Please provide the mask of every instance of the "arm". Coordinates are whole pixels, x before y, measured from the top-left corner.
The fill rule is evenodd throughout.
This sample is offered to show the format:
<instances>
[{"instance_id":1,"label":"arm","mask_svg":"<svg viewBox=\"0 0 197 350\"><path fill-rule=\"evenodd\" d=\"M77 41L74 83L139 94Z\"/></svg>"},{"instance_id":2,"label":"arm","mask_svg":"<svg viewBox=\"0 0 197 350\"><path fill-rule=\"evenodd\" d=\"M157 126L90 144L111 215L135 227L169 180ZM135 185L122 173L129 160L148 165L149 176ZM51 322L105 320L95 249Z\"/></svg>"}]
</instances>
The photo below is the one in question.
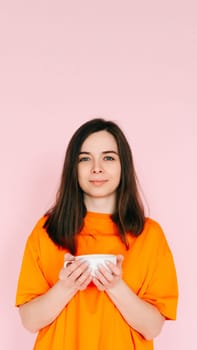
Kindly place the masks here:
<instances>
[{"instance_id":1,"label":"arm","mask_svg":"<svg viewBox=\"0 0 197 350\"><path fill-rule=\"evenodd\" d=\"M83 262L79 260L74 261L72 256L68 254L65 257L65 259L73 261L68 267L64 268L60 271L59 278L58 282L44 294L39 296L32 300L24 304L19 307L20 316L23 324L25 328L32 332L36 332L40 329L48 325L53 322L63 309L69 302L76 293L80 290L85 289L91 280L91 276L88 267L87 263Z\"/></svg>"},{"instance_id":2,"label":"arm","mask_svg":"<svg viewBox=\"0 0 197 350\"><path fill-rule=\"evenodd\" d=\"M27 329L32 332L36 332L40 329L52 323L62 310L75 294L78 291L74 288L65 288L62 283L62 281L58 281L57 283L44 294L24 304L19 307L20 316L22 321L23 326Z\"/></svg>"},{"instance_id":3,"label":"arm","mask_svg":"<svg viewBox=\"0 0 197 350\"><path fill-rule=\"evenodd\" d=\"M157 336L160 332L165 319L160 313L157 308L149 303L144 301L137 296L126 284L122 279L119 284L118 284L112 288L110 288L106 291L108 295L129 325L143 335L144 339L150 340Z\"/></svg>"},{"instance_id":4,"label":"arm","mask_svg":"<svg viewBox=\"0 0 197 350\"><path fill-rule=\"evenodd\" d=\"M104 290L115 305L128 324L134 329L140 333L145 339L150 340L159 334L165 319L160 313L156 307L145 301L141 299L133 292L121 278L121 273L122 257L118 255L117 260L117 266L109 262L108 265L110 269L110 272L105 269L104 267L100 267L96 277L93 281L99 290Z\"/></svg>"}]
</instances>

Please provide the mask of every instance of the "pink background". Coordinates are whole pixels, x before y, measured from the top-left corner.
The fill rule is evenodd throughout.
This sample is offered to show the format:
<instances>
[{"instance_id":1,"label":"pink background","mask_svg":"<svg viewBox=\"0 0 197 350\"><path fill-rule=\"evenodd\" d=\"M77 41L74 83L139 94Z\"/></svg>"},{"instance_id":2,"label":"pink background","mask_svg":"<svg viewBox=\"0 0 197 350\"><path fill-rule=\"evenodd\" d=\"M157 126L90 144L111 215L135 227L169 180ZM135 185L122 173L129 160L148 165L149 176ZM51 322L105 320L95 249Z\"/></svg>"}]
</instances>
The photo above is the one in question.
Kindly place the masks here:
<instances>
[{"instance_id":1,"label":"pink background","mask_svg":"<svg viewBox=\"0 0 197 350\"><path fill-rule=\"evenodd\" d=\"M197 310L196 263L196 202L197 194L196 185L197 173L196 156L197 140L197 6L195 0L179 1L170 0L162 1L112 1L102 0L95 2L91 0L77 1L7 0L1 2L0 25L0 100L1 204L0 230L1 234L0 255L1 280L0 301L0 347L6 350L20 349L25 350L32 348L35 336L22 329L17 310L14 306L17 281L25 242L35 223L52 204L58 184L67 142L76 128L83 122L95 116L105 117L117 121L127 135L134 153L134 157L143 192L149 207L149 215L161 223L174 255L179 282L180 296L177 322L166 322L162 334L155 340L156 350L196 350L196 314Z\"/></svg>"}]
</instances>

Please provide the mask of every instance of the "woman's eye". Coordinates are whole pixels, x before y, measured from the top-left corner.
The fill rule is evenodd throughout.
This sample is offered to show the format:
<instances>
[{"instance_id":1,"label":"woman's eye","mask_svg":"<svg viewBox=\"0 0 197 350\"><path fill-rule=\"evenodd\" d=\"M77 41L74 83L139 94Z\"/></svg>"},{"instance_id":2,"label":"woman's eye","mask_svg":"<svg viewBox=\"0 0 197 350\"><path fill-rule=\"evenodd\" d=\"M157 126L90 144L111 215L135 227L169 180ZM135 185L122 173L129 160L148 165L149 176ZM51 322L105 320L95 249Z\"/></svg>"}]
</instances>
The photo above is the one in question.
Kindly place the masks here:
<instances>
[{"instance_id":1,"label":"woman's eye","mask_svg":"<svg viewBox=\"0 0 197 350\"><path fill-rule=\"evenodd\" d=\"M111 161L115 159L111 156L106 156L105 155L104 160L108 160Z\"/></svg>"},{"instance_id":2,"label":"woman's eye","mask_svg":"<svg viewBox=\"0 0 197 350\"><path fill-rule=\"evenodd\" d=\"M91 158L87 157L83 157L79 159L79 162L84 162L89 160Z\"/></svg>"}]
</instances>

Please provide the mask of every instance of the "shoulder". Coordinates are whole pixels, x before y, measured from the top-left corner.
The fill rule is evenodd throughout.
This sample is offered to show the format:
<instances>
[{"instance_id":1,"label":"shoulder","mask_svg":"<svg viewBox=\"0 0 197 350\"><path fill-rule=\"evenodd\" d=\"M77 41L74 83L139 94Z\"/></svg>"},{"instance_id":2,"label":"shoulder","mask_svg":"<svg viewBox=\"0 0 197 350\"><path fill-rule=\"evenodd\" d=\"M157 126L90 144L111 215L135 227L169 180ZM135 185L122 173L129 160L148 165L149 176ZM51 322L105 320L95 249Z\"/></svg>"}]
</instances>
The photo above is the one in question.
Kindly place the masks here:
<instances>
[{"instance_id":1,"label":"shoulder","mask_svg":"<svg viewBox=\"0 0 197 350\"><path fill-rule=\"evenodd\" d=\"M161 226L160 223L159 223L155 220L153 218L147 217L146 216L145 221L144 230L150 230L156 232L156 231L159 232L163 231Z\"/></svg>"},{"instance_id":2,"label":"shoulder","mask_svg":"<svg viewBox=\"0 0 197 350\"><path fill-rule=\"evenodd\" d=\"M46 232L45 227L44 229L44 225L47 219L47 216L44 216L40 218L36 223L32 231L32 235L33 234L35 235L41 233Z\"/></svg>"},{"instance_id":3,"label":"shoulder","mask_svg":"<svg viewBox=\"0 0 197 350\"><path fill-rule=\"evenodd\" d=\"M151 245L157 245L161 247L161 246L168 245L164 231L162 227L158 222L153 219L149 217L148 216L145 220L145 223L144 228L139 237L141 240L146 242L146 244Z\"/></svg>"},{"instance_id":4,"label":"shoulder","mask_svg":"<svg viewBox=\"0 0 197 350\"><path fill-rule=\"evenodd\" d=\"M33 228L32 232L29 235L27 241L27 243L32 244L39 244L39 242L44 241L46 241L46 243L49 239L49 237L47 233L45 227L44 229L44 225L47 219L47 216L43 216L38 220Z\"/></svg>"},{"instance_id":5,"label":"shoulder","mask_svg":"<svg viewBox=\"0 0 197 350\"><path fill-rule=\"evenodd\" d=\"M151 267L154 270L159 262L163 261L167 262L172 260L172 254L164 232L160 224L156 221L151 218L146 218L144 228L140 235L136 237L135 241L131 247L131 253L133 254L135 253L136 258L139 262L139 256L144 265Z\"/></svg>"}]
</instances>

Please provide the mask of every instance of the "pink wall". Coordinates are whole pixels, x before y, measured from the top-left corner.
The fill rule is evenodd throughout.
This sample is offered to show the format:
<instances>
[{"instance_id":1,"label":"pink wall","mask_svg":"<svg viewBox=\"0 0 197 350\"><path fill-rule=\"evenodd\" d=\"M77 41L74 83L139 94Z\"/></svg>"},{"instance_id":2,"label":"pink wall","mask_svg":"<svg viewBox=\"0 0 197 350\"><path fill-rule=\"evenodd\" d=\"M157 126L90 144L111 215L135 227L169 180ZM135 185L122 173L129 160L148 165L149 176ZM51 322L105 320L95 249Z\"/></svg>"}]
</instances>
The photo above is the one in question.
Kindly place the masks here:
<instances>
[{"instance_id":1,"label":"pink wall","mask_svg":"<svg viewBox=\"0 0 197 350\"><path fill-rule=\"evenodd\" d=\"M168 0L164 2L154 1L111 1L101 0L97 2L86 0L81 2L8 0L1 3L0 24L1 41L0 50L0 129L1 173L0 268L1 284L0 311L1 348L7 350L19 349L26 350L32 347L34 337L22 328L14 303L17 280L25 242L34 224L51 204L57 187L66 145L73 131L84 121L94 116L103 116L117 121L126 133L133 149L138 173L150 210L150 215L162 224L174 255L179 280L180 298L177 322L167 322L162 333L156 340L156 350L195 349L196 339L195 324L197 307L196 262L196 204L197 193L196 189L197 169L196 162L197 106L196 102L197 92L197 8L195 0L181 1Z\"/></svg>"}]
</instances>

